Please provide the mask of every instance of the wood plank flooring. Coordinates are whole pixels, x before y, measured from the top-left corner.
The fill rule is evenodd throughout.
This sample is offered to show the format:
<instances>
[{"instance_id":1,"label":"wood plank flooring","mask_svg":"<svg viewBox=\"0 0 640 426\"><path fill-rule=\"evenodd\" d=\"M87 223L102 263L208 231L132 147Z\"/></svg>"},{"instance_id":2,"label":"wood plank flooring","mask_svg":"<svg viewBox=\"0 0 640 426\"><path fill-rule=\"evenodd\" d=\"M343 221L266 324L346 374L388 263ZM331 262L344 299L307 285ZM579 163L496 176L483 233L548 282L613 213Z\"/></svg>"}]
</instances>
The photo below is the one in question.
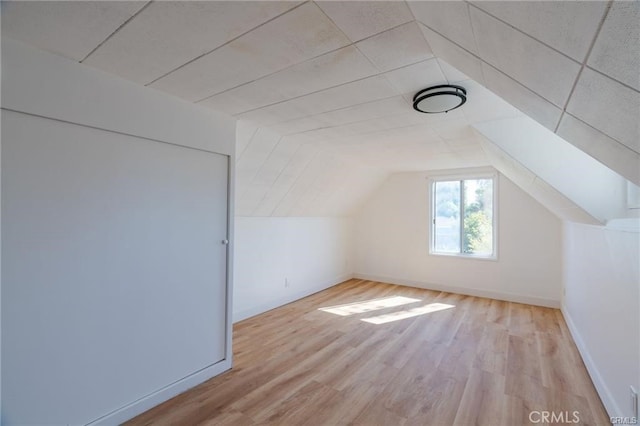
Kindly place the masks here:
<instances>
[{"instance_id":1,"label":"wood plank flooring","mask_svg":"<svg viewBox=\"0 0 640 426\"><path fill-rule=\"evenodd\" d=\"M582 425L609 425L607 415L588 375L559 310L481 298L359 280L350 280L327 290L241 322L234 326L234 368L131 420L128 425L267 425L478 425L501 426L571 423L575 411ZM536 423L541 417L531 411L549 411L564 416L558 423Z\"/></svg>"}]
</instances>

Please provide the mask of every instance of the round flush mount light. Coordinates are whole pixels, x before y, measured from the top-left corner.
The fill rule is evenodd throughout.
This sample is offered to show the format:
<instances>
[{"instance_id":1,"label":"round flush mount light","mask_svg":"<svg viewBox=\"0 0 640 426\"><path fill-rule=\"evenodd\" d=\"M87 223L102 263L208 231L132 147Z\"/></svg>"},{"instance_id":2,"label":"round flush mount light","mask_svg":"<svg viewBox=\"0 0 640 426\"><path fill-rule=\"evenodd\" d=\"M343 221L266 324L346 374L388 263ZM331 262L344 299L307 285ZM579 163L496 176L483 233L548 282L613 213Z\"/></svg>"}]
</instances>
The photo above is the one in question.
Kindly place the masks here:
<instances>
[{"instance_id":1,"label":"round flush mount light","mask_svg":"<svg viewBox=\"0 0 640 426\"><path fill-rule=\"evenodd\" d=\"M446 112L450 111L459 107L466 102L466 89L460 86L454 85L437 85L422 90L415 94L413 98L413 108L417 111L430 114Z\"/></svg>"}]
</instances>

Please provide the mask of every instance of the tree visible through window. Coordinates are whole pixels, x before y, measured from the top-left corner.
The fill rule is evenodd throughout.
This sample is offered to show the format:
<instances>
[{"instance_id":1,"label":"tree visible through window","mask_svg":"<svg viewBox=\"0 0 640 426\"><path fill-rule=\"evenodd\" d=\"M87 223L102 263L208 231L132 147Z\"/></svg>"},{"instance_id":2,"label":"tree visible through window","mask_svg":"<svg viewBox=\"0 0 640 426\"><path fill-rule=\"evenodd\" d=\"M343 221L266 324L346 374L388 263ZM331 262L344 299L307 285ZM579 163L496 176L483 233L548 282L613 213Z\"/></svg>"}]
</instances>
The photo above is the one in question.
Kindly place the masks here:
<instances>
[{"instance_id":1,"label":"tree visible through window","mask_svg":"<svg viewBox=\"0 0 640 426\"><path fill-rule=\"evenodd\" d=\"M432 230L432 252L437 253L470 255L484 257L494 257L494 229L493 200L494 178L481 178L476 179L445 180L433 182L432 191L432 213L433 217Z\"/></svg>"}]
</instances>

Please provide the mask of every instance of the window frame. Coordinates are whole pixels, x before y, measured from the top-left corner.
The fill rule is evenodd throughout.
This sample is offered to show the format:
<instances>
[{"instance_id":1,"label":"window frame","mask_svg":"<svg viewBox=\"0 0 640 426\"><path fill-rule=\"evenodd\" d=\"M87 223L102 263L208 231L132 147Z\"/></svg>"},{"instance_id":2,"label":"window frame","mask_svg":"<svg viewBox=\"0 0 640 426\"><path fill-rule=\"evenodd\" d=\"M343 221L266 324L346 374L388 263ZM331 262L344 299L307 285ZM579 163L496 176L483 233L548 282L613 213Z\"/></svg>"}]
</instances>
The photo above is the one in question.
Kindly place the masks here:
<instances>
[{"instance_id":1,"label":"window frame","mask_svg":"<svg viewBox=\"0 0 640 426\"><path fill-rule=\"evenodd\" d=\"M499 174L496 172L480 172L476 173L448 174L428 177L429 226L428 247L429 255L469 259L496 261L498 260L498 229L499 223L498 212ZM461 242L460 247L461 252L453 253L440 252L435 250L435 218L436 204L434 187L437 182L443 182L473 180L477 179L492 179L493 186L492 203L492 233L493 251L491 255L481 255L466 253L462 252L462 242L463 234L462 230L464 226L462 207L465 199L461 193L460 214L461 219L460 224L461 229L460 238Z\"/></svg>"}]
</instances>

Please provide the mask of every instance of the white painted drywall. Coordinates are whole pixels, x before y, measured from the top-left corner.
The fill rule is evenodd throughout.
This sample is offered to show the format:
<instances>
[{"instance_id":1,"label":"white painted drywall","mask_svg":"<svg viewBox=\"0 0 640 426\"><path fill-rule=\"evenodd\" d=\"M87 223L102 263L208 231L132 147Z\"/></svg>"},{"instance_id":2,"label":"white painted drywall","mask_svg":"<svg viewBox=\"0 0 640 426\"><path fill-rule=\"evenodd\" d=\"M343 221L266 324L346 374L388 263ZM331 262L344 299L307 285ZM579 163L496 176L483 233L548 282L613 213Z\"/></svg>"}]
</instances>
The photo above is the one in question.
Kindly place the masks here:
<instances>
[{"instance_id":1,"label":"white painted drywall","mask_svg":"<svg viewBox=\"0 0 640 426\"><path fill-rule=\"evenodd\" d=\"M56 55L41 51L2 36L2 108L24 112L166 142L198 148L228 155L235 155L235 122L230 117L179 99L158 91L116 77Z\"/></svg>"},{"instance_id":2,"label":"white painted drywall","mask_svg":"<svg viewBox=\"0 0 640 426\"><path fill-rule=\"evenodd\" d=\"M227 165L233 170L235 127L234 120L56 56L41 52L2 38L2 264L2 363L2 416L9 424L84 424L92 421L117 424L231 367L230 326L231 320L224 268L226 247L220 243L227 234L233 246L232 228L227 231L227 198L234 193L226 187ZM211 217L219 217L217 226L212 225Z\"/></svg>"},{"instance_id":3,"label":"white painted drywall","mask_svg":"<svg viewBox=\"0 0 640 426\"><path fill-rule=\"evenodd\" d=\"M5 363L3 412L10 423L23 424L62 423L85 424L225 359L226 247L220 242L227 237L227 156L127 136L43 118L5 111L2 117L3 155L3 271Z\"/></svg>"},{"instance_id":4,"label":"white painted drywall","mask_svg":"<svg viewBox=\"0 0 640 426\"><path fill-rule=\"evenodd\" d=\"M610 416L632 417L629 386L640 389L640 232L564 222L564 281L565 293L562 309L574 339L601 398Z\"/></svg>"},{"instance_id":5,"label":"white painted drywall","mask_svg":"<svg viewBox=\"0 0 640 426\"><path fill-rule=\"evenodd\" d=\"M302 218L290 217L236 217L235 223L234 302L234 321L238 321L290 302L327 288L350 278L352 269L351 238L351 219L334 217L306 217Z\"/></svg>"},{"instance_id":6,"label":"white painted drywall","mask_svg":"<svg viewBox=\"0 0 640 426\"><path fill-rule=\"evenodd\" d=\"M602 223L608 220L627 216L626 197L627 180L622 176L528 117L519 117L476 124L474 127L491 142L499 147L533 173Z\"/></svg>"},{"instance_id":7,"label":"white painted drywall","mask_svg":"<svg viewBox=\"0 0 640 426\"><path fill-rule=\"evenodd\" d=\"M498 257L497 261L429 255L429 226L430 216L427 173L402 173L392 175L364 206L354 219L355 247L355 276L397 283L549 306L559 306L561 289L561 221L503 176L499 177L498 244Z\"/></svg>"}]
</instances>

